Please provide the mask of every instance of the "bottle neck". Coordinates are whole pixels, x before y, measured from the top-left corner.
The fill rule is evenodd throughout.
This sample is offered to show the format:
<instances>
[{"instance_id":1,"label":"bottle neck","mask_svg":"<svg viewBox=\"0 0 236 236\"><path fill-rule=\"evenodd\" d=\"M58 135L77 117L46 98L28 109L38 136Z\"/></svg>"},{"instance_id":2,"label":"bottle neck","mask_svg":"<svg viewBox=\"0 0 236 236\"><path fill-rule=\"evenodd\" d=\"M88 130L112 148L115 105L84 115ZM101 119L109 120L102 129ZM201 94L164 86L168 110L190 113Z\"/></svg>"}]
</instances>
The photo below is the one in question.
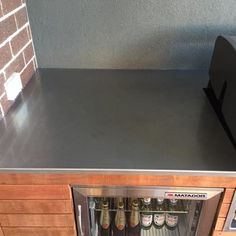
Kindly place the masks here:
<instances>
[{"instance_id":1,"label":"bottle neck","mask_svg":"<svg viewBox=\"0 0 236 236\"><path fill-rule=\"evenodd\" d=\"M170 205L172 206L176 206L178 201L179 200L174 199L170 199Z\"/></svg>"},{"instance_id":2,"label":"bottle neck","mask_svg":"<svg viewBox=\"0 0 236 236\"><path fill-rule=\"evenodd\" d=\"M145 198L143 199L143 203L146 207L147 206L151 204L151 198Z\"/></svg>"},{"instance_id":3,"label":"bottle neck","mask_svg":"<svg viewBox=\"0 0 236 236\"><path fill-rule=\"evenodd\" d=\"M164 203L164 199L157 199L157 203L158 205L162 205Z\"/></svg>"},{"instance_id":4,"label":"bottle neck","mask_svg":"<svg viewBox=\"0 0 236 236\"><path fill-rule=\"evenodd\" d=\"M138 212L139 210L140 209L136 206L132 206L132 211Z\"/></svg>"}]
</instances>

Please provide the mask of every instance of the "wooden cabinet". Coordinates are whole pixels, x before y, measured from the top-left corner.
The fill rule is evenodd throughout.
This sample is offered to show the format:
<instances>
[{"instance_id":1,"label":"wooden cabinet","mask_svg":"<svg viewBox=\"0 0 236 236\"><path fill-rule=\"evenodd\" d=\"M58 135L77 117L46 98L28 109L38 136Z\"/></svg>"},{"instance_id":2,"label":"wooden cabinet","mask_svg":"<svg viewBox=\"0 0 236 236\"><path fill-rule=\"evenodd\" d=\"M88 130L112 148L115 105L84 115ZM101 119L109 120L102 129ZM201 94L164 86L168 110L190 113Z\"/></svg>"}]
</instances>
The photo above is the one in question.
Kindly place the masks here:
<instances>
[{"instance_id":1,"label":"wooden cabinet","mask_svg":"<svg viewBox=\"0 0 236 236\"><path fill-rule=\"evenodd\" d=\"M19 214L4 214L0 216L0 221L4 232L4 227L72 227L74 226L74 222L73 215L71 214L59 214L61 215L55 214L47 214L46 212L43 214L23 214L25 213Z\"/></svg>"},{"instance_id":2,"label":"wooden cabinet","mask_svg":"<svg viewBox=\"0 0 236 236\"><path fill-rule=\"evenodd\" d=\"M60 200L56 199L56 200L51 199L49 200L0 200L0 214L19 214L23 213L28 214L41 214L47 212L45 213L52 214L69 214L73 212L72 207L71 200Z\"/></svg>"},{"instance_id":3,"label":"wooden cabinet","mask_svg":"<svg viewBox=\"0 0 236 236\"><path fill-rule=\"evenodd\" d=\"M4 236L1 226L0 224L0 236Z\"/></svg>"},{"instance_id":4,"label":"wooden cabinet","mask_svg":"<svg viewBox=\"0 0 236 236\"><path fill-rule=\"evenodd\" d=\"M217 221L216 220L215 230L218 231L222 231L224 226L225 221L227 216L228 211L230 207L231 202L234 194L235 189L227 188L225 191L224 195L220 208ZM236 233L235 234L236 236Z\"/></svg>"},{"instance_id":5,"label":"wooden cabinet","mask_svg":"<svg viewBox=\"0 0 236 236\"><path fill-rule=\"evenodd\" d=\"M2 229L0 236L28 236L32 235L37 236L76 236L75 223L73 211L73 205L71 191L69 185L0 185L0 222Z\"/></svg>"},{"instance_id":6,"label":"wooden cabinet","mask_svg":"<svg viewBox=\"0 0 236 236\"><path fill-rule=\"evenodd\" d=\"M38 199L42 200L43 199L71 199L71 194L70 189L68 185L0 185L0 200L8 199L6 200L12 199L27 200Z\"/></svg>"},{"instance_id":7,"label":"wooden cabinet","mask_svg":"<svg viewBox=\"0 0 236 236\"><path fill-rule=\"evenodd\" d=\"M61 228L48 227L50 228L42 227L38 228L32 227L19 227L17 228L4 228L4 236L74 236L76 235L74 230L75 229L66 227L67 228Z\"/></svg>"},{"instance_id":8,"label":"wooden cabinet","mask_svg":"<svg viewBox=\"0 0 236 236\"><path fill-rule=\"evenodd\" d=\"M234 232L228 232L214 231L213 236L236 236L236 233Z\"/></svg>"}]
</instances>

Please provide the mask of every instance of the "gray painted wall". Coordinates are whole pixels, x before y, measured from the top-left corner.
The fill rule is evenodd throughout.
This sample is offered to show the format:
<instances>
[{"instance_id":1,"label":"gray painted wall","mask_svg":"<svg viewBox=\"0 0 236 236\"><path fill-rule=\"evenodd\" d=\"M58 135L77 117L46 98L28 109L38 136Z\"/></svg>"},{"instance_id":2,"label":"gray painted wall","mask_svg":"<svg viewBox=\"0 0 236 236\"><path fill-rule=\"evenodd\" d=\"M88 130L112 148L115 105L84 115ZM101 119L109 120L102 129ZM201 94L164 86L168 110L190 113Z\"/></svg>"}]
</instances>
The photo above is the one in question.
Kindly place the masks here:
<instances>
[{"instance_id":1,"label":"gray painted wall","mask_svg":"<svg viewBox=\"0 0 236 236\"><path fill-rule=\"evenodd\" d=\"M39 65L41 67L92 68L116 68L191 69L204 69L208 68L216 36L222 34L236 35L236 0L28 0L27 3Z\"/></svg>"}]
</instances>

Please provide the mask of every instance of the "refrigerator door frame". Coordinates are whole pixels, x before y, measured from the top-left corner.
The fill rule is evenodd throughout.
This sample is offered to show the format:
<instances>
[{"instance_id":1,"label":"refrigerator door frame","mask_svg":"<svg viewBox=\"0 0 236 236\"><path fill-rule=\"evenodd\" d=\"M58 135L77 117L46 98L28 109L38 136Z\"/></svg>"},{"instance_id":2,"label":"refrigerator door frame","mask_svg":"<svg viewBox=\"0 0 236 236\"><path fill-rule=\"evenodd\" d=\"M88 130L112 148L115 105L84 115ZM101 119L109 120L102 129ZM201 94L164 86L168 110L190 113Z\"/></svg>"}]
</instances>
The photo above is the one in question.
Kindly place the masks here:
<instances>
[{"instance_id":1,"label":"refrigerator door frame","mask_svg":"<svg viewBox=\"0 0 236 236\"><path fill-rule=\"evenodd\" d=\"M74 203L74 208L76 219L76 224L77 232L79 236L84 236L91 235L90 222L89 210L88 203L88 196L81 194L79 191L72 188L73 199Z\"/></svg>"},{"instance_id":2,"label":"refrigerator door frame","mask_svg":"<svg viewBox=\"0 0 236 236\"><path fill-rule=\"evenodd\" d=\"M202 188L180 187L169 187L147 186L140 186L136 187L132 186L83 186L73 185L72 188L73 192L74 204L76 215L77 227L78 235L83 236L94 235L93 231L97 231L92 224L91 226L91 221L89 213L88 197L144 197L149 197L153 198L160 197L165 197L166 199L170 199L174 198L184 200L202 200L203 202L202 211L200 215L199 222L205 222L202 224L198 223L196 231L197 233L194 235L204 236L201 232L209 232L204 235L209 235L211 228L217 209L221 194L225 190L222 188ZM208 211L208 206L214 207L214 210Z\"/></svg>"},{"instance_id":3,"label":"refrigerator door frame","mask_svg":"<svg viewBox=\"0 0 236 236\"><path fill-rule=\"evenodd\" d=\"M77 191L82 195L88 197L101 197L106 196L115 197L119 196L136 197L150 197L155 198L158 196L163 197L167 199L171 199L173 198L177 199L190 200L208 200L219 194L225 190L222 188L197 188L185 187L187 188L181 187L169 187L147 186L134 187L132 186L72 186L73 190ZM178 195L170 195L175 192Z\"/></svg>"}]
</instances>

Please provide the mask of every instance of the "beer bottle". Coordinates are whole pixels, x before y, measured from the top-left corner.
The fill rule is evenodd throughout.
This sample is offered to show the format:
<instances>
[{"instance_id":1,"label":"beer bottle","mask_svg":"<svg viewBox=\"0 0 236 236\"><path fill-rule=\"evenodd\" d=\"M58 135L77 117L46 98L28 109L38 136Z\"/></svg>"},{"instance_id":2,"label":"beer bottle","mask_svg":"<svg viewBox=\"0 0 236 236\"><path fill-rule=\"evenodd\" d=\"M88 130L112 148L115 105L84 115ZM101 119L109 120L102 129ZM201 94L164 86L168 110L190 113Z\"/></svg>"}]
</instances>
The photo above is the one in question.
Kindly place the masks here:
<instances>
[{"instance_id":1,"label":"beer bottle","mask_svg":"<svg viewBox=\"0 0 236 236\"><path fill-rule=\"evenodd\" d=\"M166 218L165 222L166 224L166 228L170 230L175 230L178 224L178 215L174 212L166 214ZM167 210L172 211L176 211L177 209L177 204L178 200L174 199L170 199L169 202L169 209Z\"/></svg>"},{"instance_id":2,"label":"beer bottle","mask_svg":"<svg viewBox=\"0 0 236 236\"><path fill-rule=\"evenodd\" d=\"M120 201L121 202L123 202L123 198L121 197L119 197L115 199L115 202L114 207L118 209Z\"/></svg>"},{"instance_id":3,"label":"beer bottle","mask_svg":"<svg viewBox=\"0 0 236 236\"><path fill-rule=\"evenodd\" d=\"M118 204L118 208L116 212L115 219L115 221L113 229L113 236L125 236L126 232L125 233L126 229L125 227L126 225L126 221L125 216L124 205L123 201L120 201Z\"/></svg>"},{"instance_id":4,"label":"beer bottle","mask_svg":"<svg viewBox=\"0 0 236 236\"><path fill-rule=\"evenodd\" d=\"M99 235L104 236L110 236L110 224L111 220L110 217L108 201L106 201L106 200L102 202L100 218L100 230L101 234Z\"/></svg>"},{"instance_id":5,"label":"beer bottle","mask_svg":"<svg viewBox=\"0 0 236 236\"><path fill-rule=\"evenodd\" d=\"M149 230L151 228L153 219L153 213L149 211L153 210L152 209L151 202L151 198L143 198L143 205L141 211L142 211L141 216L141 228L145 230Z\"/></svg>"},{"instance_id":6,"label":"beer bottle","mask_svg":"<svg viewBox=\"0 0 236 236\"><path fill-rule=\"evenodd\" d=\"M154 227L158 229L160 229L164 226L165 222L165 213L163 212L164 210L164 198L157 198L156 201L156 209L154 209L158 212L154 213L153 219Z\"/></svg>"},{"instance_id":7,"label":"beer bottle","mask_svg":"<svg viewBox=\"0 0 236 236\"><path fill-rule=\"evenodd\" d=\"M139 208L139 204L138 199L136 199L132 201L131 212L130 216L129 223L128 235L131 236L140 236L141 231L140 224L140 219Z\"/></svg>"}]
</instances>

